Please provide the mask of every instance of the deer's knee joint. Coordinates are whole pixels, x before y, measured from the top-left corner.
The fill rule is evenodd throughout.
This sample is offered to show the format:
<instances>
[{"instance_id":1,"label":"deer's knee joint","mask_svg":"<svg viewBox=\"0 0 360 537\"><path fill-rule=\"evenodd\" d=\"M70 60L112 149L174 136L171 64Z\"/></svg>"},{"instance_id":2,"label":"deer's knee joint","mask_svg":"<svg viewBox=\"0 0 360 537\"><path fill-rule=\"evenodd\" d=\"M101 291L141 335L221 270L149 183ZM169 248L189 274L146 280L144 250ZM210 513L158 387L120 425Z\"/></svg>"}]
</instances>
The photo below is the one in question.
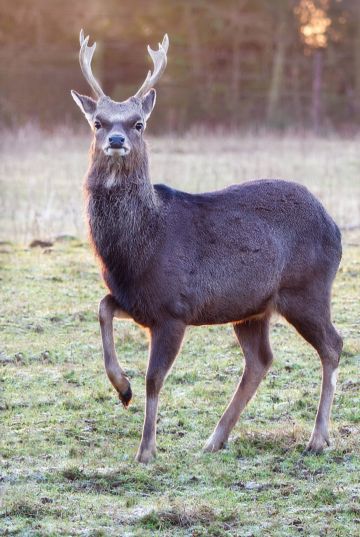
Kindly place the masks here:
<instances>
[{"instance_id":1,"label":"deer's knee joint","mask_svg":"<svg viewBox=\"0 0 360 537\"><path fill-rule=\"evenodd\" d=\"M343 340L341 336L334 330L328 338L327 337L326 343L323 347L319 352L321 360L324 364L326 363L331 365L333 368L337 368L339 364L341 352L343 347Z\"/></svg>"},{"instance_id":2,"label":"deer's knee joint","mask_svg":"<svg viewBox=\"0 0 360 537\"><path fill-rule=\"evenodd\" d=\"M339 351L332 348L328 348L326 353L322 354L321 357L321 361L323 365L324 366L328 366L334 369L337 369L339 365L340 356L340 352Z\"/></svg>"},{"instance_id":3,"label":"deer's knee joint","mask_svg":"<svg viewBox=\"0 0 360 537\"><path fill-rule=\"evenodd\" d=\"M336 335L334 343L334 349L337 355L337 361L339 362L341 353L343 348L343 339L336 331Z\"/></svg>"}]
</instances>

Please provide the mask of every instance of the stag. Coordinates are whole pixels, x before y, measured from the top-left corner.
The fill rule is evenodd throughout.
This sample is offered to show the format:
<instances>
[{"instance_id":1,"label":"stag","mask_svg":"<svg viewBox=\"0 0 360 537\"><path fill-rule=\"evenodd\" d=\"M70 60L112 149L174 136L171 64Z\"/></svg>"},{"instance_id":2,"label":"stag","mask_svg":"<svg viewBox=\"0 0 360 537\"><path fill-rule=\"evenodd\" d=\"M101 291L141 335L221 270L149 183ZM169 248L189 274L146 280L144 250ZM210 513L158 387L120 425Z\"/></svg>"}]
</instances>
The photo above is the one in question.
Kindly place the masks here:
<instances>
[{"instance_id":1,"label":"stag","mask_svg":"<svg viewBox=\"0 0 360 537\"><path fill-rule=\"evenodd\" d=\"M130 319L150 331L150 348L146 379L146 400L143 432L136 459L144 464L152 459L156 451L156 426L159 392L180 348L187 325L232 324L245 358L243 374L232 398L204 449L213 453L223 447L240 415L269 369L273 359L269 341L269 322L273 313L278 312L316 349L322 364L322 389L314 427L306 449L318 453L329 441L328 428L342 342L331 321L330 304L331 287L341 259L341 236L338 228L319 201L302 185L280 180L259 180L231 186L220 191L194 195L150 182L147 150L143 135L156 99L155 85L166 68L169 41L166 34L157 51L147 47L154 66L135 95L122 102L115 102L104 93L92 72L91 63L96 44L88 46L89 38L80 32L80 67L97 99L72 91L72 95L94 132L89 168L85 181L85 187L90 238L101 266L103 279L110 292L99 303L99 316L106 373L126 408L132 396L129 379L117 360L113 335L113 318Z\"/></svg>"}]
</instances>

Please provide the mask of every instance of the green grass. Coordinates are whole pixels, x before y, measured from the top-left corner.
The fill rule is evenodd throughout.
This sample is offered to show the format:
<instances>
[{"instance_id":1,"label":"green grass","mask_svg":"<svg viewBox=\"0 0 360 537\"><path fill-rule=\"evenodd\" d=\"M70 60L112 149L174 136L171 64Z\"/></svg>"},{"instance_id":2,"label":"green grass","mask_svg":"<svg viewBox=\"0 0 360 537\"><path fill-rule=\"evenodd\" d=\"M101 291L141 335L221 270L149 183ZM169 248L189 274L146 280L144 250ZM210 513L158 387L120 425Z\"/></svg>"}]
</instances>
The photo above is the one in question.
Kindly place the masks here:
<instances>
[{"instance_id":1,"label":"green grass","mask_svg":"<svg viewBox=\"0 0 360 537\"><path fill-rule=\"evenodd\" d=\"M236 427L227 450L214 454L204 454L201 449L231 396L242 370L242 357L230 326L189 328L182 351L162 391L158 427L158 454L156 461L147 466L134 463L134 456L140 439L144 401L144 379L147 357L147 336L141 329L128 322L116 322L116 343L120 360L131 378L135 400L126 412L120 404L104 373L96 311L98 301L105 293L92 254L83 242L75 240L58 241L48 250L30 249L11 244L1 244L0 273L1 297L0 313L1 347L0 351L1 423L0 443L1 465L0 485L1 489L0 534L31 536L231 536L348 536L357 534L360 519L359 496L359 404L360 306L359 302L360 254L357 237L345 235L344 259L334 287L333 304L334 321L345 340L331 429L332 445L322 456L302 455L312 427L320 390L320 363L314 351L280 317L272 322L272 344L276 359L273 367Z\"/></svg>"}]
</instances>

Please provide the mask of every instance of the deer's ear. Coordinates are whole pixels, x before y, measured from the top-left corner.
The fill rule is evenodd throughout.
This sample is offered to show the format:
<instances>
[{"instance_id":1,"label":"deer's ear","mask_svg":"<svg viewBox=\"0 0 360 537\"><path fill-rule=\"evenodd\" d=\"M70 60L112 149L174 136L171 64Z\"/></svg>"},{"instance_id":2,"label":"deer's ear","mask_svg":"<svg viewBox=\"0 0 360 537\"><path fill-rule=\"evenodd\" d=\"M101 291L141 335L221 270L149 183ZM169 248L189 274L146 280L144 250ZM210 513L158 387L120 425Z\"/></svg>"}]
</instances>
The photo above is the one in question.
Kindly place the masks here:
<instances>
[{"instance_id":1,"label":"deer's ear","mask_svg":"<svg viewBox=\"0 0 360 537\"><path fill-rule=\"evenodd\" d=\"M156 99L156 92L154 88L151 88L149 92L145 94L145 95L142 99L142 107L146 120L147 120L151 113L155 105Z\"/></svg>"},{"instance_id":2,"label":"deer's ear","mask_svg":"<svg viewBox=\"0 0 360 537\"><path fill-rule=\"evenodd\" d=\"M89 122L90 123L94 113L96 109L97 104L95 100L87 96L82 95L73 90L71 90L71 94L74 100Z\"/></svg>"}]
</instances>

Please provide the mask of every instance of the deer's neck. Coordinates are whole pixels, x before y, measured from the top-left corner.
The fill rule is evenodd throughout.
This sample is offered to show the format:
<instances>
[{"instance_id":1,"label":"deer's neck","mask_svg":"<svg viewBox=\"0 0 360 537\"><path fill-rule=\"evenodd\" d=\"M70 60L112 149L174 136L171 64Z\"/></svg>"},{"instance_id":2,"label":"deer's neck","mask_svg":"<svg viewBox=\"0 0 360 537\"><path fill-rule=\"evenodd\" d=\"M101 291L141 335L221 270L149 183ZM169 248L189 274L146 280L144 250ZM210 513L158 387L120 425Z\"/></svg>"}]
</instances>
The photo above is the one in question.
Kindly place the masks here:
<instances>
[{"instance_id":1,"label":"deer's neck","mask_svg":"<svg viewBox=\"0 0 360 537\"><path fill-rule=\"evenodd\" d=\"M145 270L146 264L154 250L154 245L160 223L160 212L159 203L149 177L148 157L145 150L141 155L127 155L132 158L114 160L94 151L86 184L86 189L88 196L88 213L90 233L94 245L107 270L112 271L121 266L123 273L130 272L134 274Z\"/></svg>"}]
</instances>

